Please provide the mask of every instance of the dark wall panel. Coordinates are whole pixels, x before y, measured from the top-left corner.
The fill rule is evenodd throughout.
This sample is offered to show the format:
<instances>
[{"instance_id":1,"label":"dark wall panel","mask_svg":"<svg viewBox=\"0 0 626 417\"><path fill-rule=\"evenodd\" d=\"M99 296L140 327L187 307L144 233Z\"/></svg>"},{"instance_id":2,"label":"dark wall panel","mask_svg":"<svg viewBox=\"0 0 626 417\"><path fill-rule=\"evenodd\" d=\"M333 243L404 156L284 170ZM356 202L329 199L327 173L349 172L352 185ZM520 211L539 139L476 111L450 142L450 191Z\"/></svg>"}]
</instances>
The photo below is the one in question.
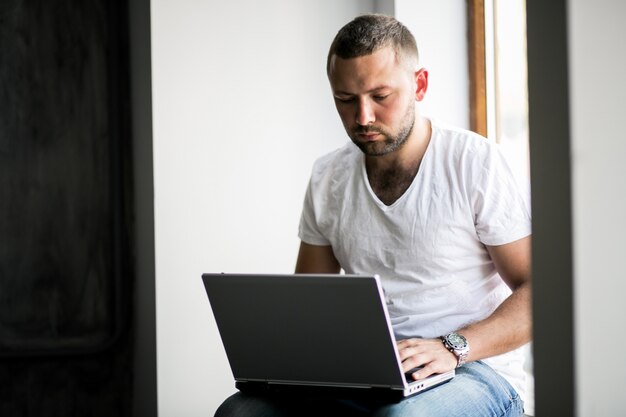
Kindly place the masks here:
<instances>
[{"instance_id":1,"label":"dark wall panel","mask_svg":"<svg viewBox=\"0 0 626 417\"><path fill-rule=\"evenodd\" d=\"M533 240L533 308L535 399L536 416L576 416L575 397L576 378L575 361L573 263L571 188L570 133L568 73L567 0L546 1L538 0L527 0L528 68L530 153L532 186Z\"/></svg>"},{"instance_id":2,"label":"dark wall panel","mask_svg":"<svg viewBox=\"0 0 626 417\"><path fill-rule=\"evenodd\" d=\"M31 349L42 350L91 347L104 343L114 334L113 305L115 262L113 255L113 229L112 136L109 122L107 64L107 15L102 1L74 2L14 1L2 3L0 30L0 48L5 56L0 73L0 236L0 349L5 351Z\"/></svg>"},{"instance_id":3,"label":"dark wall panel","mask_svg":"<svg viewBox=\"0 0 626 417\"><path fill-rule=\"evenodd\" d=\"M132 342L129 319L132 279L130 256L130 201L131 189L128 123L128 76L126 3L122 1L92 0L2 0L0 8L0 415L129 415L132 379Z\"/></svg>"}]
</instances>

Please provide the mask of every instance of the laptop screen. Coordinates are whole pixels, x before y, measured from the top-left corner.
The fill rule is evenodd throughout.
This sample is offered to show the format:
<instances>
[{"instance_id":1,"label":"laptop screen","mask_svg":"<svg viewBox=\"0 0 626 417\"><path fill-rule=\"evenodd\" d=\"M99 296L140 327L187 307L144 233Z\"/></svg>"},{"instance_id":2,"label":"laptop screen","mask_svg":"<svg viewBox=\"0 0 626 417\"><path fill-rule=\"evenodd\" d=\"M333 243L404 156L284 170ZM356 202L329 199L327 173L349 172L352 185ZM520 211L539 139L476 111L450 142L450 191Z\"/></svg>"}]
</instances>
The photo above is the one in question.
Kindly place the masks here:
<instances>
[{"instance_id":1,"label":"laptop screen","mask_svg":"<svg viewBox=\"0 0 626 417\"><path fill-rule=\"evenodd\" d=\"M317 385L403 387L403 378L395 348L395 341L389 322L379 280L374 276L328 275L257 275L235 274L203 274L203 280L234 377L238 381L264 381L281 383Z\"/></svg>"}]
</instances>

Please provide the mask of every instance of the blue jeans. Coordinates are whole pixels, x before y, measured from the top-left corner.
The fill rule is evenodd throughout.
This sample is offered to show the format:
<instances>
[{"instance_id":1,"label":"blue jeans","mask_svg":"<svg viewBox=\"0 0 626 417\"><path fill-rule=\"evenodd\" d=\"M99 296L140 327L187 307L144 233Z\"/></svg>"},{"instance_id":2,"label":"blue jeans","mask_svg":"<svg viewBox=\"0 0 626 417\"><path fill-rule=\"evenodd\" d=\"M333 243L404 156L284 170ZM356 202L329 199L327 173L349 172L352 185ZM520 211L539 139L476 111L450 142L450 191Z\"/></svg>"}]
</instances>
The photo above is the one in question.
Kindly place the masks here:
<instances>
[{"instance_id":1,"label":"blue jeans","mask_svg":"<svg viewBox=\"0 0 626 417\"><path fill-rule=\"evenodd\" d=\"M431 417L454 417L458 416L481 417L501 416L518 417L523 415L523 404L517 393L508 382L487 365L479 361L469 363L458 369L455 377L450 381L429 390L404 399L396 403L382 403L376 399L366 400L339 400L315 398L268 397L247 395L242 393L237 393L227 399L216 412L215 417L227 417L330 416L355 417L359 416L392 417L426 416Z\"/></svg>"}]
</instances>

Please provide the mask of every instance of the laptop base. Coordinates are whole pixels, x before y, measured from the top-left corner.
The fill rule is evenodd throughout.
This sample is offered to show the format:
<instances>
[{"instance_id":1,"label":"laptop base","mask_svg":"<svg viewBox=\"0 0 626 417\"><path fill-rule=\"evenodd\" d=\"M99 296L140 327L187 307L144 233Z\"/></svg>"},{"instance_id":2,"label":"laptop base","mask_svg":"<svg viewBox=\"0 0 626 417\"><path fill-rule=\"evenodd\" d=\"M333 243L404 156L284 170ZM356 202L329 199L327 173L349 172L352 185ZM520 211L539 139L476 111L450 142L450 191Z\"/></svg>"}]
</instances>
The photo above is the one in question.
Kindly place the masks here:
<instances>
[{"instance_id":1,"label":"laptop base","mask_svg":"<svg viewBox=\"0 0 626 417\"><path fill-rule=\"evenodd\" d=\"M401 388L396 389L392 389L388 387L367 387L317 386L273 383L245 381L247 382L236 382L235 387L243 393L250 395L273 396L308 397L316 397L332 399L357 400L364 400L380 402L397 402L416 394L422 393L450 381L452 379L446 379L441 382L417 391L411 394L405 395L405 391Z\"/></svg>"}]
</instances>

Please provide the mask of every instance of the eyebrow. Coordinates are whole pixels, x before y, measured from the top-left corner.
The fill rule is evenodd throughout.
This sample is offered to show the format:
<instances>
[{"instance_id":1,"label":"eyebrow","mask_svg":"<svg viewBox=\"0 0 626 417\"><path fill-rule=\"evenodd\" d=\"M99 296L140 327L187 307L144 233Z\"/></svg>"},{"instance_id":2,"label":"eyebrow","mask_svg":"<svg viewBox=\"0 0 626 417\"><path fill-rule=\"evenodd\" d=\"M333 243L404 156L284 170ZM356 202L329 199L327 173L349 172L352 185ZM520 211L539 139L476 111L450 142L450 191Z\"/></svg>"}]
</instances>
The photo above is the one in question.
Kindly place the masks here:
<instances>
[{"instance_id":1,"label":"eyebrow","mask_svg":"<svg viewBox=\"0 0 626 417\"><path fill-rule=\"evenodd\" d=\"M383 86L378 86L371 89L365 92L366 94L369 93L375 93L381 91L379 90L392 89L392 87L387 85L381 85ZM350 92L342 91L338 91L334 92L334 95L355 95L355 94Z\"/></svg>"}]
</instances>

